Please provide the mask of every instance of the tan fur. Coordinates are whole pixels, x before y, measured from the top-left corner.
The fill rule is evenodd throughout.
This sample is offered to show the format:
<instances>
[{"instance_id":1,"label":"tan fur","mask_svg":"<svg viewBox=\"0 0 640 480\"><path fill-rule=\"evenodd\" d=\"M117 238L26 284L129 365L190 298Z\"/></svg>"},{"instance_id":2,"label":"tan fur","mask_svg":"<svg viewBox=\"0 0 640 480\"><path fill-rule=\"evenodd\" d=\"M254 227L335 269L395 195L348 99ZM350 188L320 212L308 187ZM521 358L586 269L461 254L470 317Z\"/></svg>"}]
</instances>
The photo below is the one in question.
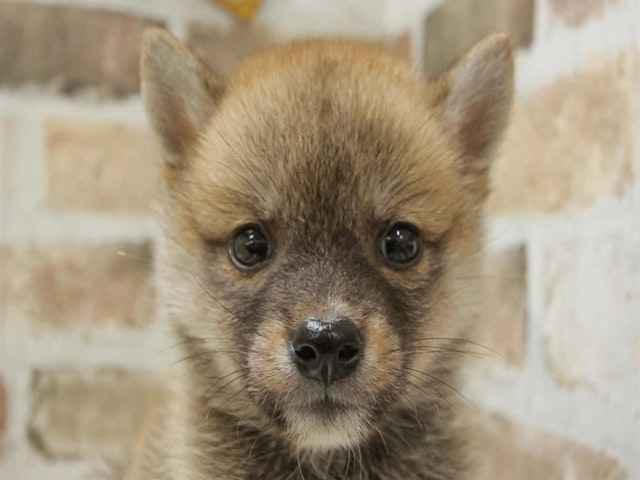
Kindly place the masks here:
<instances>
[{"instance_id":1,"label":"tan fur","mask_svg":"<svg viewBox=\"0 0 640 480\"><path fill-rule=\"evenodd\" d=\"M477 46L436 84L420 80L409 66L363 44L335 41L311 41L282 46L246 60L226 82L220 81L170 35L154 29L145 38L142 60L143 91L151 123L165 150L167 162L157 258L160 302L186 360L177 364L171 380L172 393L129 479L290 479L367 478L371 480L463 478L466 467L463 436L454 420L458 412L455 379L469 327L467 279L473 275L481 236L481 206L487 194L487 174L491 155L506 121L512 94L512 61L507 37L493 36ZM353 375L331 387L332 399L346 407L323 417L314 410L322 388L299 375L290 359L290 334L303 319L320 312L349 316L362 333L366 352ZM265 267L250 273L240 270L228 259L228 245L233 232L242 225L256 221L269 232L275 253ZM420 230L424 249L416 266L395 270L380 260L376 241L392 221L408 222Z\"/></svg>"}]
</instances>

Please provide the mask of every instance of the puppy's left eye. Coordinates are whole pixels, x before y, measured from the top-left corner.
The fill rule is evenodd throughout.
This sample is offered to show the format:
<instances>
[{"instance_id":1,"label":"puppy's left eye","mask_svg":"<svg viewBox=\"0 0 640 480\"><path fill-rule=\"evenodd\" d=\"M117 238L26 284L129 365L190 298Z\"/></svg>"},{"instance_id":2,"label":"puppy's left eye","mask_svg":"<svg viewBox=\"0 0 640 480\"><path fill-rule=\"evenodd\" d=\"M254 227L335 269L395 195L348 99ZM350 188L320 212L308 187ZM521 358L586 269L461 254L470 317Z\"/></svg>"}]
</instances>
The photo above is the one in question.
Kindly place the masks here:
<instances>
[{"instance_id":1,"label":"puppy's left eye","mask_svg":"<svg viewBox=\"0 0 640 480\"><path fill-rule=\"evenodd\" d=\"M392 266L399 268L407 268L413 266L419 259L421 252L421 241L419 233L416 227L407 223L399 222L391 225L381 237L380 242L380 252L384 260Z\"/></svg>"}]
</instances>

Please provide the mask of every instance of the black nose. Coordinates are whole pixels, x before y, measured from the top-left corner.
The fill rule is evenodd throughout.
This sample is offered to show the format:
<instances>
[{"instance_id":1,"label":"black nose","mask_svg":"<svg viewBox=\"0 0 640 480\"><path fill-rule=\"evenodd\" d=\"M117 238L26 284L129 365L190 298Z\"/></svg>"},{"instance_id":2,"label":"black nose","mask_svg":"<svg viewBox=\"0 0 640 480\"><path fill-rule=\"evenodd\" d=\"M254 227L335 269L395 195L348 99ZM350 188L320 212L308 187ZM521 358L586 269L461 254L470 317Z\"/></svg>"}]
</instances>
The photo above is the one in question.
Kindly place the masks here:
<instances>
[{"instance_id":1,"label":"black nose","mask_svg":"<svg viewBox=\"0 0 640 480\"><path fill-rule=\"evenodd\" d=\"M326 386L334 381L345 377L352 373L357 365L362 354L363 344L361 336L354 322L347 317L328 316L313 316L304 321L295 331L292 342L292 353L296 364L300 372L306 377L324 382Z\"/></svg>"}]
</instances>

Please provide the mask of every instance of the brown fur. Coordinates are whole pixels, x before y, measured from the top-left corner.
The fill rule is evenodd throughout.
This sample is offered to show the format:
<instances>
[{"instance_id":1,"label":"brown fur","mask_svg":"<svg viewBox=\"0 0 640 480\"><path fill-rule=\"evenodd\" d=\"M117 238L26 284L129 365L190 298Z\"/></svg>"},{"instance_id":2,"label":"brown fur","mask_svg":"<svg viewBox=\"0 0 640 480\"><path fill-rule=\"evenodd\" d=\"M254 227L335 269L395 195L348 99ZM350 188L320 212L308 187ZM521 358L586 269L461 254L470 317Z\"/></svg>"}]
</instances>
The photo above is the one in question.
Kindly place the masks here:
<instances>
[{"instance_id":1,"label":"brown fur","mask_svg":"<svg viewBox=\"0 0 640 480\"><path fill-rule=\"evenodd\" d=\"M512 86L512 64L509 41L496 35L478 45L436 84L425 83L406 65L362 44L332 41L304 42L283 46L246 60L225 83L215 78L176 39L156 29L145 36L142 65L143 91L152 126L163 144L167 160L161 219L163 230L156 253L161 304L185 358L172 372L172 392L144 450L131 467L128 478L147 479L437 479L462 478L467 467L463 435L457 425L456 372L468 346L469 316L464 310L471 300L468 278L473 275L481 233L481 206L486 195L489 160L508 115ZM365 353L355 373L331 386L331 398L343 407L324 412L318 405L322 386L297 374L288 355L291 333L307 316L321 313L347 315L358 325L365 343ZM262 269L249 273L238 270L228 258L228 243L234 229L249 222L260 222L274 242L274 255ZM423 253L415 267L397 270L380 261L377 240L391 221L411 222L422 233Z\"/></svg>"}]
</instances>

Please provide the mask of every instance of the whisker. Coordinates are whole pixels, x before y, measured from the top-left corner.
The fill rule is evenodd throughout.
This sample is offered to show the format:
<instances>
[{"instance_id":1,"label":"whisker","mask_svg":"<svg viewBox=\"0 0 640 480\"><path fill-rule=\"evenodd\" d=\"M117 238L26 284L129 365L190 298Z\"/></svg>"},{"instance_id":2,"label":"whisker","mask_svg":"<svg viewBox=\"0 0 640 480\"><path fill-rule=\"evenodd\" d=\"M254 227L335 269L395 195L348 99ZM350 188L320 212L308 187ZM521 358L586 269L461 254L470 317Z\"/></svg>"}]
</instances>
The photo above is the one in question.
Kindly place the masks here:
<instances>
[{"instance_id":1,"label":"whisker","mask_svg":"<svg viewBox=\"0 0 640 480\"><path fill-rule=\"evenodd\" d=\"M219 405L219 409L220 408L224 407L227 403L238 395L247 391L249 387L250 386L245 386L233 394L229 397L224 400L222 404Z\"/></svg>"},{"instance_id":2,"label":"whisker","mask_svg":"<svg viewBox=\"0 0 640 480\"><path fill-rule=\"evenodd\" d=\"M441 392L432 385L427 382L423 379L412 373L406 370L406 372L396 368L389 372L397 378L406 382L423 393L429 398L433 398L433 394L425 389L419 385L415 384L411 379L405 378L405 374L410 376L420 381L427 387L430 389L432 389L436 396L446 403L449 403L447 399L443 396Z\"/></svg>"},{"instance_id":3,"label":"whisker","mask_svg":"<svg viewBox=\"0 0 640 480\"><path fill-rule=\"evenodd\" d=\"M351 448L350 445L347 449L347 459L346 464L345 471L343 476L346 478L348 474L350 465L351 457Z\"/></svg>"},{"instance_id":4,"label":"whisker","mask_svg":"<svg viewBox=\"0 0 640 480\"><path fill-rule=\"evenodd\" d=\"M452 276L453 279L460 280L481 280L494 279L517 280L522 280L527 278L523 275L490 275L478 274L480 275L458 276Z\"/></svg>"},{"instance_id":5,"label":"whisker","mask_svg":"<svg viewBox=\"0 0 640 480\"><path fill-rule=\"evenodd\" d=\"M209 298L222 308L228 313L233 316L234 319L237 319L237 314L229 308L223 304L216 298L213 295L202 283L198 277L197 277L193 271L189 271L195 281Z\"/></svg>"},{"instance_id":6,"label":"whisker","mask_svg":"<svg viewBox=\"0 0 640 480\"><path fill-rule=\"evenodd\" d=\"M477 407L473 402L453 386L441 379L429 373L407 367L406 369L428 377L437 382L447 387L469 403L471 406Z\"/></svg>"},{"instance_id":7,"label":"whisker","mask_svg":"<svg viewBox=\"0 0 640 480\"><path fill-rule=\"evenodd\" d=\"M376 426L374 424L370 424L370 428L371 427L375 430L376 430L383 444L386 454L389 455L390 453L386 442L384 438L384 436L381 430Z\"/></svg>"},{"instance_id":8,"label":"whisker","mask_svg":"<svg viewBox=\"0 0 640 480\"><path fill-rule=\"evenodd\" d=\"M205 397L213 398L225 388L232 383L242 378L248 373L248 369L246 367L242 367L222 377L215 382L209 387L205 393ZM211 390L220 384L222 380L229 378L230 377L232 378L218 388L215 392L211 393Z\"/></svg>"},{"instance_id":9,"label":"whisker","mask_svg":"<svg viewBox=\"0 0 640 480\"><path fill-rule=\"evenodd\" d=\"M361 449L360 444L357 444L357 448L358 452L360 469L359 476L359 480L362 480L362 476L364 472L364 468L363 461L362 453Z\"/></svg>"},{"instance_id":10,"label":"whisker","mask_svg":"<svg viewBox=\"0 0 640 480\"><path fill-rule=\"evenodd\" d=\"M402 392L402 394L406 400L407 400L412 404L414 412L414 418L422 430L424 430L424 424L419 420L418 415L418 408L416 404L413 400L406 392Z\"/></svg>"},{"instance_id":11,"label":"whisker","mask_svg":"<svg viewBox=\"0 0 640 480\"><path fill-rule=\"evenodd\" d=\"M435 340L436 341L445 341L455 343L465 343L473 345L489 351L492 353L498 354L499 353L487 346L471 340L462 338L454 337L419 337L410 340L410 343L418 342Z\"/></svg>"},{"instance_id":12,"label":"whisker","mask_svg":"<svg viewBox=\"0 0 640 480\"><path fill-rule=\"evenodd\" d=\"M166 352L166 351L189 343L196 342L201 342L225 340L228 341L233 341L236 339L225 337L191 337L178 342L164 348L156 352L156 354L160 354Z\"/></svg>"},{"instance_id":13,"label":"whisker","mask_svg":"<svg viewBox=\"0 0 640 480\"><path fill-rule=\"evenodd\" d=\"M232 349L226 350L204 350L180 359L172 363L172 365L176 365L187 361L202 357L206 357L208 355L213 355L227 353L231 353L244 354L246 355L252 353L256 353L252 350Z\"/></svg>"},{"instance_id":14,"label":"whisker","mask_svg":"<svg viewBox=\"0 0 640 480\"><path fill-rule=\"evenodd\" d=\"M301 477L302 477L302 480L305 480L304 473L303 474L300 458L300 450L296 450L296 454L298 469L299 472Z\"/></svg>"},{"instance_id":15,"label":"whisker","mask_svg":"<svg viewBox=\"0 0 640 480\"><path fill-rule=\"evenodd\" d=\"M473 358L480 359L487 358L491 356L490 354L484 353L465 350L444 348L440 348L418 345L417 346L405 348L406 349L396 349L390 353L404 352L410 354L428 353L435 354L454 354L465 355Z\"/></svg>"},{"instance_id":16,"label":"whisker","mask_svg":"<svg viewBox=\"0 0 640 480\"><path fill-rule=\"evenodd\" d=\"M440 391L424 379L410 372L406 373L415 379L420 381L424 385L430 389L439 399L449 405L450 402L448 400ZM433 395L429 392L420 387L414 383L410 380L409 380L412 385L417 388L424 393L431 399L433 398Z\"/></svg>"}]
</instances>

